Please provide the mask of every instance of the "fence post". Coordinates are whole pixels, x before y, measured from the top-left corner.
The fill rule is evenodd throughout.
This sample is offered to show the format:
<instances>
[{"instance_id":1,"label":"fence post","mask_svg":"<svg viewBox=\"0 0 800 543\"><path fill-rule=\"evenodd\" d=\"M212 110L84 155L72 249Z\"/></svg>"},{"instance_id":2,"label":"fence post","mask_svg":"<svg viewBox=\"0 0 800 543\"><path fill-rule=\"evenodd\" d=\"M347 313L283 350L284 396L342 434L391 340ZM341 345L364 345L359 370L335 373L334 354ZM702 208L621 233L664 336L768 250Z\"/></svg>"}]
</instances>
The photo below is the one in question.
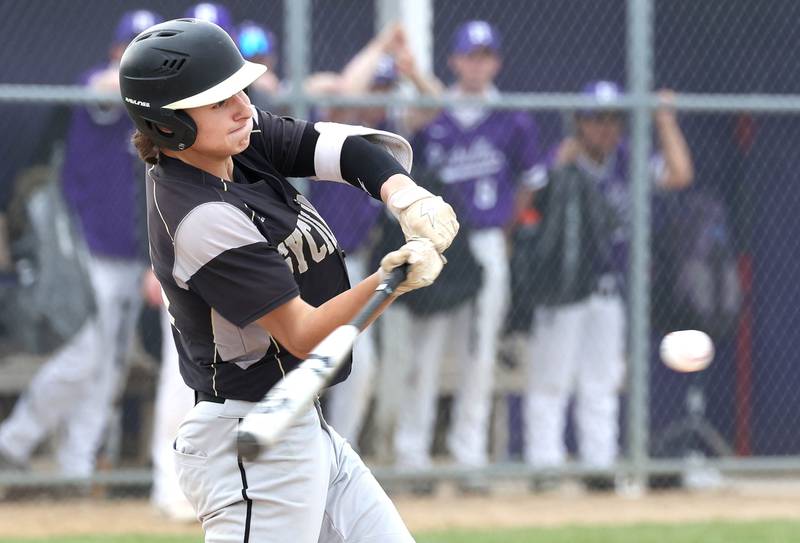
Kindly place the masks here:
<instances>
[{"instance_id":1,"label":"fence post","mask_svg":"<svg viewBox=\"0 0 800 543\"><path fill-rule=\"evenodd\" d=\"M630 392L628 408L628 453L632 471L633 484L645 489L648 455L650 332L649 283L651 182L649 168L649 157L651 153L651 111L648 104L653 80L653 0L627 0L627 86L634 103L631 113L631 158L629 176L631 182L632 200L629 302L630 350Z\"/></svg>"},{"instance_id":2,"label":"fence post","mask_svg":"<svg viewBox=\"0 0 800 543\"><path fill-rule=\"evenodd\" d=\"M286 53L285 64L288 69L288 77L291 90L291 108L292 114L295 118L308 119L309 103L303 91L303 85L310 71L311 47L310 40L312 36L311 27L311 7L310 0L284 0L285 26L286 42L288 46L284 49Z\"/></svg>"}]
</instances>

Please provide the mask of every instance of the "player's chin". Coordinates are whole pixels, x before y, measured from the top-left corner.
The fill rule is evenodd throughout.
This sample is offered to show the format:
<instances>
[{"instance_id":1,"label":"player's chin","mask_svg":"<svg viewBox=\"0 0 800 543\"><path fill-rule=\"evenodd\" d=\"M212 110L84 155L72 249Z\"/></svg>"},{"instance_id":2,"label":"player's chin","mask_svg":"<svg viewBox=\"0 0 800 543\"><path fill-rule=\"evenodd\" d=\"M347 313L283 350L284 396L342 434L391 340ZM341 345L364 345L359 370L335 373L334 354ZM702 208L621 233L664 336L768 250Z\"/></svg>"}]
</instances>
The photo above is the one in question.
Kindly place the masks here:
<instances>
[{"instance_id":1,"label":"player's chin","mask_svg":"<svg viewBox=\"0 0 800 543\"><path fill-rule=\"evenodd\" d=\"M236 138L229 142L232 150L232 154L238 154L244 151L248 147L250 142L249 137L249 133L246 138Z\"/></svg>"}]
</instances>

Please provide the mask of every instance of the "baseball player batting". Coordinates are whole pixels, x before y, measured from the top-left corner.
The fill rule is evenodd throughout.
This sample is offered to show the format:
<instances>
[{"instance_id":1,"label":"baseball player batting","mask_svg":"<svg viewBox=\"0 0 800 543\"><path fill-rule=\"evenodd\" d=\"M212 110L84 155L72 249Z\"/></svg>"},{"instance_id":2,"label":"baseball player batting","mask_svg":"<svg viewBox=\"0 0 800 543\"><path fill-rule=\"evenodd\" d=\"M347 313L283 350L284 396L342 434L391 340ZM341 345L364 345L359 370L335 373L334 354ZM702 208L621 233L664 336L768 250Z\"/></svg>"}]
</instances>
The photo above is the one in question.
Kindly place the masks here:
<instances>
[{"instance_id":1,"label":"baseball player batting","mask_svg":"<svg viewBox=\"0 0 800 543\"><path fill-rule=\"evenodd\" d=\"M407 275L376 315L397 295L432 284L444 266L440 252L448 247L459 228L452 207L408 178L412 155L408 142L393 133L333 123L312 123L276 116L253 107L243 89L263 74L267 67L244 60L231 38L216 24L185 18L152 26L132 41L120 61L120 87L124 103L137 128L133 142L143 160L149 164L146 182L150 252L154 272L164 290L183 378L196 394L196 404L181 425L173 447L179 481L203 526L207 543L239 541L316 543L350 541L410 542L414 541L391 502L356 453L320 416L317 403L309 404L287 428L276 445L251 460L240 457L232 446L241 420L274 385L297 367L320 341L355 317L381 282L394 269L407 264ZM310 176L350 184L385 202L406 232L406 244L384 256L379 270L351 288L342 256L332 233L311 204L285 178ZM334 382L346 378L350 364L346 361Z\"/></svg>"}]
</instances>

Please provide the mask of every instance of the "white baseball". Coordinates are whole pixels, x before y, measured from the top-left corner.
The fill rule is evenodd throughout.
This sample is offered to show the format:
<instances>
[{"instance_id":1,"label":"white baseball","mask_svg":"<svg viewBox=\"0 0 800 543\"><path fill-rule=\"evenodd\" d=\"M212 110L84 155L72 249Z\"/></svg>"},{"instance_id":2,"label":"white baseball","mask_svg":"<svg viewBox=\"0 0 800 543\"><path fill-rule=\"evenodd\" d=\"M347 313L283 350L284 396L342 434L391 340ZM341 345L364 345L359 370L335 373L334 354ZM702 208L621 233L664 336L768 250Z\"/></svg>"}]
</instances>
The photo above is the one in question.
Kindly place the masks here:
<instances>
[{"instance_id":1,"label":"white baseball","mask_svg":"<svg viewBox=\"0 0 800 543\"><path fill-rule=\"evenodd\" d=\"M693 372L702 370L708 367L714 356L714 346L710 337L704 332L697 330L682 330L669 333L662 340L660 346L660 356L665 365L678 372Z\"/></svg>"}]
</instances>

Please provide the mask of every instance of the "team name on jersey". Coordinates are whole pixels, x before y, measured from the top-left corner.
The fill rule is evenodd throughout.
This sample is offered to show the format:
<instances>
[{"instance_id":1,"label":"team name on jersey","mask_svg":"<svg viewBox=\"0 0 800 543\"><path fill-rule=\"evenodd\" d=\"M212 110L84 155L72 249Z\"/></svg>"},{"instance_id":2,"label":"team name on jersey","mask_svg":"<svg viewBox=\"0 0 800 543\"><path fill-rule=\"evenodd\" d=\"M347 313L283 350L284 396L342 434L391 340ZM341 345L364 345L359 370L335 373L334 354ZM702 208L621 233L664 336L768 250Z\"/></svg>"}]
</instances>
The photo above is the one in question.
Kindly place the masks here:
<instances>
[{"instance_id":1,"label":"team name on jersey","mask_svg":"<svg viewBox=\"0 0 800 543\"><path fill-rule=\"evenodd\" d=\"M309 201L304 196L298 196L298 202L301 208L296 227L291 234L277 246L278 253L285 257L286 262L292 272L302 274L309 270L308 258L318 263L336 252L337 242L333 233Z\"/></svg>"},{"instance_id":2,"label":"team name on jersey","mask_svg":"<svg viewBox=\"0 0 800 543\"><path fill-rule=\"evenodd\" d=\"M482 137L477 139L468 146L456 146L447 151L438 144L430 144L428 151L428 159L431 164L443 163L441 170L442 180L448 184L475 179L481 177L497 175L506 166L506 159L504 153L496 148L488 139Z\"/></svg>"}]
</instances>

